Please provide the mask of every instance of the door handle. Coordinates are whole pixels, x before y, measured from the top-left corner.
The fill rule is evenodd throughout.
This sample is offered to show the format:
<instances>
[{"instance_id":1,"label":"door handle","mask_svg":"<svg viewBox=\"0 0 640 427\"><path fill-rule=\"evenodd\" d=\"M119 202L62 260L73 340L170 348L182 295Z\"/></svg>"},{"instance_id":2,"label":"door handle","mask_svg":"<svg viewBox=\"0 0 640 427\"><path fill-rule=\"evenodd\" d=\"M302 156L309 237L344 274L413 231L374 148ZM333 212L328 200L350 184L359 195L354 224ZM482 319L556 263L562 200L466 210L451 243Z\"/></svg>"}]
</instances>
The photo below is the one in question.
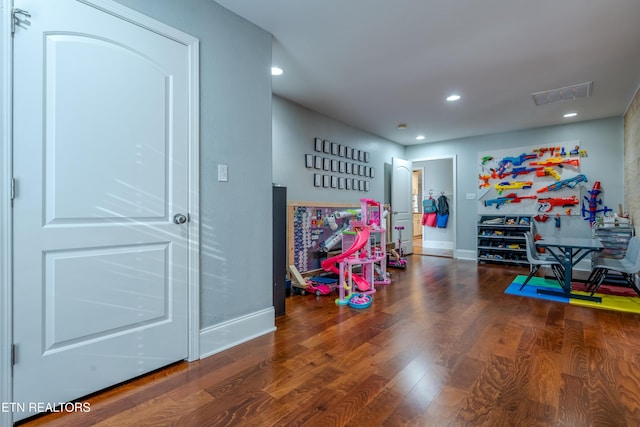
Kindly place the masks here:
<instances>
[{"instance_id":1,"label":"door handle","mask_svg":"<svg viewBox=\"0 0 640 427\"><path fill-rule=\"evenodd\" d=\"M183 224L187 222L188 218L183 214L182 214L179 213L174 216L173 220L175 224Z\"/></svg>"}]
</instances>

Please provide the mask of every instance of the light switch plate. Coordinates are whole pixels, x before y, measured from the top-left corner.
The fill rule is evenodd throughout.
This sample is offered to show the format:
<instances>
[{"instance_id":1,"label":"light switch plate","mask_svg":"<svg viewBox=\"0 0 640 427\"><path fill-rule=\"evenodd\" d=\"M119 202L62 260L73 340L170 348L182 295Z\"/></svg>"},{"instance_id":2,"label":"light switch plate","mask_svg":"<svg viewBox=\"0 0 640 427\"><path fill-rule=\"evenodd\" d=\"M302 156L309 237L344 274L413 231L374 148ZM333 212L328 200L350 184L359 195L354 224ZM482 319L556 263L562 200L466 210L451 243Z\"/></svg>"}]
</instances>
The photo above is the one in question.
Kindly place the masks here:
<instances>
[{"instance_id":1,"label":"light switch plate","mask_svg":"<svg viewBox=\"0 0 640 427\"><path fill-rule=\"evenodd\" d=\"M227 182L228 180L228 165L224 164L218 164L218 181L221 182Z\"/></svg>"}]
</instances>

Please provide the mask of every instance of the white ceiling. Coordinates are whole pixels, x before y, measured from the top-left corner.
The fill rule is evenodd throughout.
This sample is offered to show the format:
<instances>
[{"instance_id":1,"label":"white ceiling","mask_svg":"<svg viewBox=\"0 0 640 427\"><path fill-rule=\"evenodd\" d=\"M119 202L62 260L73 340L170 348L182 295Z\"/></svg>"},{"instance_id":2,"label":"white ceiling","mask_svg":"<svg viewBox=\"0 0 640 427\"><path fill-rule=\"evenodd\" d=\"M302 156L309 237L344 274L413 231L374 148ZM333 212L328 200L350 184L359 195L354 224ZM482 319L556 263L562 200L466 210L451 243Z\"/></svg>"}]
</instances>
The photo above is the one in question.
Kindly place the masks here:
<instances>
[{"instance_id":1,"label":"white ceiling","mask_svg":"<svg viewBox=\"0 0 640 427\"><path fill-rule=\"evenodd\" d=\"M273 78L273 93L352 126L405 145L623 115L640 84L640 0L276 0L215 0L221 5L273 34L273 64L285 69L282 76ZM543 106L535 106L531 93L593 81L591 97ZM454 91L463 97L456 103L447 103L444 98ZM573 111L579 112L577 118L565 119L561 115ZM397 130L398 123L407 123L407 130ZM414 138L419 134L426 136L422 142Z\"/></svg>"}]
</instances>

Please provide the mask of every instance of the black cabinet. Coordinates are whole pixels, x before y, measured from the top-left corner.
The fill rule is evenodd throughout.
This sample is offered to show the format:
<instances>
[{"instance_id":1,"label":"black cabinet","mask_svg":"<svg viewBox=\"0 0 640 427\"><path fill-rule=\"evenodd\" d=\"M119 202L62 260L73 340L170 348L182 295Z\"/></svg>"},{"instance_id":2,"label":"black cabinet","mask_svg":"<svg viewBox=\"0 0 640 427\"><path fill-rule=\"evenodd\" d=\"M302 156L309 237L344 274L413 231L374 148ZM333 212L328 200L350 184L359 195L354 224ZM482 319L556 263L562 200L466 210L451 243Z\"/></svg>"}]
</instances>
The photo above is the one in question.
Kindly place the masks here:
<instances>
[{"instance_id":1,"label":"black cabinet","mask_svg":"<svg viewBox=\"0 0 640 427\"><path fill-rule=\"evenodd\" d=\"M286 253L287 213L286 207L287 203L286 187L274 186L273 187L273 304L276 316L285 314L286 284L286 280L287 268L286 261L287 251Z\"/></svg>"}]
</instances>

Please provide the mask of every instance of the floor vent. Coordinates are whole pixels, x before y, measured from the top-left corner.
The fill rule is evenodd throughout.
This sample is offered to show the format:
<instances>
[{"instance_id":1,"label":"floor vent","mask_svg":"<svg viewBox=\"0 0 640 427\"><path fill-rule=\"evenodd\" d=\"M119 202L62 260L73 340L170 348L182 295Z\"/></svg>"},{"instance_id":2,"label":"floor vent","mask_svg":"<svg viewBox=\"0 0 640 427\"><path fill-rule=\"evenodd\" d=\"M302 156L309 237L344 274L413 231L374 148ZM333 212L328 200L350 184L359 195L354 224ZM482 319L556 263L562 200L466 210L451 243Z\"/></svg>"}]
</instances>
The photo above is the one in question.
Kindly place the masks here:
<instances>
[{"instance_id":1,"label":"floor vent","mask_svg":"<svg viewBox=\"0 0 640 427\"><path fill-rule=\"evenodd\" d=\"M588 82L540 92L533 93L532 96L536 105L545 105L560 102L570 101L575 99L589 97L591 94L592 82Z\"/></svg>"}]
</instances>

